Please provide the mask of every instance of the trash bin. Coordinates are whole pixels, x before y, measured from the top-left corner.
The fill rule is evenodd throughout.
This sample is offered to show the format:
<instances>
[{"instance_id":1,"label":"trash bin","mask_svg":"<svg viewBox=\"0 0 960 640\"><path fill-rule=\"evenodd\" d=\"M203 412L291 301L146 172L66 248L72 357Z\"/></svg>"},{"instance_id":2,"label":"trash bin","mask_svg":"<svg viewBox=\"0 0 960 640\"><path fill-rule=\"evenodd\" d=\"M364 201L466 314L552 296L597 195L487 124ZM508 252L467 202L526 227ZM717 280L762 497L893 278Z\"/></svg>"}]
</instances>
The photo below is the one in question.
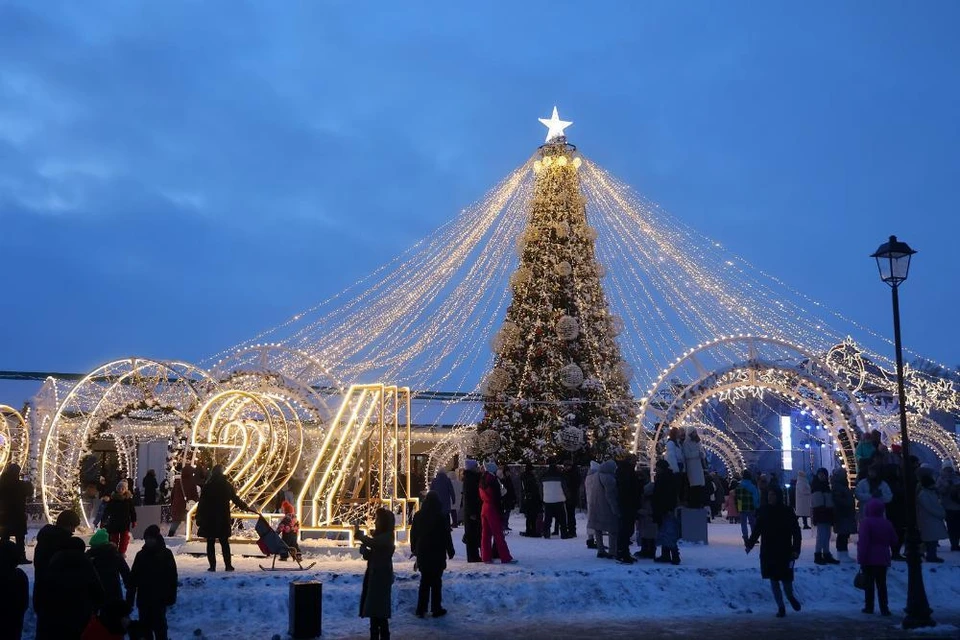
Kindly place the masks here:
<instances>
[{"instance_id":1,"label":"trash bin","mask_svg":"<svg viewBox=\"0 0 960 640\"><path fill-rule=\"evenodd\" d=\"M708 544L708 515L706 509L700 509L680 508L680 526L681 532L680 536L684 541Z\"/></svg>"},{"instance_id":2,"label":"trash bin","mask_svg":"<svg viewBox=\"0 0 960 640\"><path fill-rule=\"evenodd\" d=\"M318 638L321 634L322 604L322 583L318 581L294 581L290 583L289 596L289 634L295 639Z\"/></svg>"}]
</instances>

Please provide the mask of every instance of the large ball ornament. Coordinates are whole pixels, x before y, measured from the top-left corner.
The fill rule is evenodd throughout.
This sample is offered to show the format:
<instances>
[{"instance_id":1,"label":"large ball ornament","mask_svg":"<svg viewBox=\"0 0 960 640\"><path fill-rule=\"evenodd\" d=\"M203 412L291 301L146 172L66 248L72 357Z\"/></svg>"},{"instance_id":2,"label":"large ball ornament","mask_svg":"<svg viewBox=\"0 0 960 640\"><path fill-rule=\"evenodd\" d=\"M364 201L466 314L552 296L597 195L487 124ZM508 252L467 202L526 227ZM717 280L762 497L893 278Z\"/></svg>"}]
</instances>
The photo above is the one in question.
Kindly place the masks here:
<instances>
[{"instance_id":1,"label":"large ball ornament","mask_svg":"<svg viewBox=\"0 0 960 640\"><path fill-rule=\"evenodd\" d=\"M594 242L597 238L598 234L595 228L591 226L587 226L584 232L585 237Z\"/></svg>"},{"instance_id":2,"label":"large ball ornament","mask_svg":"<svg viewBox=\"0 0 960 640\"><path fill-rule=\"evenodd\" d=\"M584 434L583 430L575 426L571 425L560 430L557 434L556 438L560 446L565 450L571 452L576 451L582 447L584 442Z\"/></svg>"},{"instance_id":3,"label":"large ball ornament","mask_svg":"<svg viewBox=\"0 0 960 640\"><path fill-rule=\"evenodd\" d=\"M555 268L558 275L565 277L569 276L572 272L572 267L568 261L562 261L557 263Z\"/></svg>"},{"instance_id":4,"label":"large ball ornament","mask_svg":"<svg viewBox=\"0 0 960 640\"><path fill-rule=\"evenodd\" d=\"M575 157L573 160L572 165L573 163L574 168L578 168L582 165L582 161L580 157Z\"/></svg>"},{"instance_id":5,"label":"large ball ornament","mask_svg":"<svg viewBox=\"0 0 960 640\"><path fill-rule=\"evenodd\" d=\"M575 364L571 363L560 369L560 382L565 388L572 389L579 388L584 380L584 375L582 369Z\"/></svg>"},{"instance_id":6,"label":"large ball ornament","mask_svg":"<svg viewBox=\"0 0 960 640\"><path fill-rule=\"evenodd\" d=\"M556 162L557 165L562 167L567 165L568 164L568 160L566 156L562 156L557 157Z\"/></svg>"},{"instance_id":7,"label":"large ball ornament","mask_svg":"<svg viewBox=\"0 0 960 640\"><path fill-rule=\"evenodd\" d=\"M488 375L484 386L486 395L495 395L504 391L510 383L511 379L510 373L500 367L496 367Z\"/></svg>"},{"instance_id":8,"label":"large ball ornament","mask_svg":"<svg viewBox=\"0 0 960 640\"><path fill-rule=\"evenodd\" d=\"M574 340L579 336L579 323L576 317L564 315L557 321L556 328L556 333L561 339L569 341Z\"/></svg>"},{"instance_id":9,"label":"large ball ornament","mask_svg":"<svg viewBox=\"0 0 960 640\"><path fill-rule=\"evenodd\" d=\"M501 435L495 430L489 429L482 432L478 435L478 447L480 452L484 454L492 454L497 452L501 448L502 442Z\"/></svg>"},{"instance_id":10,"label":"large ball ornament","mask_svg":"<svg viewBox=\"0 0 960 640\"><path fill-rule=\"evenodd\" d=\"M609 318L609 330L612 336L616 337L622 333L624 329L624 322L620 316L616 315L611 315Z\"/></svg>"},{"instance_id":11,"label":"large ball ornament","mask_svg":"<svg viewBox=\"0 0 960 640\"><path fill-rule=\"evenodd\" d=\"M515 272L511 278L512 285L516 288L525 286L532 280L532 275L531 270L525 267L521 267Z\"/></svg>"},{"instance_id":12,"label":"large ball ornament","mask_svg":"<svg viewBox=\"0 0 960 640\"><path fill-rule=\"evenodd\" d=\"M555 224L555 231L558 238L565 238L569 235L570 231L570 226L568 222L565 221L561 221Z\"/></svg>"},{"instance_id":13,"label":"large ball ornament","mask_svg":"<svg viewBox=\"0 0 960 640\"><path fill-rule=\"evenodd\" d=\"M598 263L595 268L597 277L599 278L603 278L607 275L607 271L604 265Z\"/></svg>"}]
</instances>

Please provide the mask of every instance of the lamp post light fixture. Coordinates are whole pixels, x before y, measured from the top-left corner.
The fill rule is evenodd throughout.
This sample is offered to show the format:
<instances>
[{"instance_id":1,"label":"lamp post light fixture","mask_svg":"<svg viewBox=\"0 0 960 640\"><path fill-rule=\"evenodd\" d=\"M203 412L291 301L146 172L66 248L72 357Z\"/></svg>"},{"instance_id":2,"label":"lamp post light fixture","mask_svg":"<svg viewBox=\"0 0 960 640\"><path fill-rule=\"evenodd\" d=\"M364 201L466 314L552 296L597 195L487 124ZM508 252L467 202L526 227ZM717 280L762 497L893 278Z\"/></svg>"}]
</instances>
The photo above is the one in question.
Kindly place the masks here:
<instances>
[{"instance_id":1,"label":"lamp post light fixture","mask_svg":"<svg viewBox=\"0 0 960 640\"><path fill-rule=\"evenodd\" d=\"M906 556L908 572L907 591L907 602L902 627L906 629L934 626L935 624L925 591L921 564L920 537L917 524L916 497L916 474L910 459L909 437L907 423L900 322L898 286L907 279L911 258L916 252L905 243L897 240L896 236L890 236L889 241L881 245L871 257L876 259L881 279L891 287L893 312L901 441L902 469L905 486L904 506L906 511Z\"/></svg>"}]
</instances>

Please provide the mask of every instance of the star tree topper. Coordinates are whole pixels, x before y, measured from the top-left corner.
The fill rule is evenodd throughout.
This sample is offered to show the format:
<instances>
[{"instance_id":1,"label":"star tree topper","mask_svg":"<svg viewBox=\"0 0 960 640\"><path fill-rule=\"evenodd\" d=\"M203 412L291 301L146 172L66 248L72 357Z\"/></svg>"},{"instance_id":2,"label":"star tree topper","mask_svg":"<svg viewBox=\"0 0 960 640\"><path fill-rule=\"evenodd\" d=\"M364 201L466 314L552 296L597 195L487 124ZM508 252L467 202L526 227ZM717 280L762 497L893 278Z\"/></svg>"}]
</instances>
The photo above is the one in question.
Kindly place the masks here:
<instances>
[{"instance_id":1,"label":"star tree topper","mask_svg":"<svg viewBox=\"0 0 960 640\"><path fill-rule=\"evenodd\" d=\"M573 124L569 121L563 121L559 119L557 107L555 106L553 109L552 117L548 119L543 118L539 118L539 121L548 128L548 131L545 142L549 144L553 139L564 136L564 129Z\"/></svg>"}]
</instances>

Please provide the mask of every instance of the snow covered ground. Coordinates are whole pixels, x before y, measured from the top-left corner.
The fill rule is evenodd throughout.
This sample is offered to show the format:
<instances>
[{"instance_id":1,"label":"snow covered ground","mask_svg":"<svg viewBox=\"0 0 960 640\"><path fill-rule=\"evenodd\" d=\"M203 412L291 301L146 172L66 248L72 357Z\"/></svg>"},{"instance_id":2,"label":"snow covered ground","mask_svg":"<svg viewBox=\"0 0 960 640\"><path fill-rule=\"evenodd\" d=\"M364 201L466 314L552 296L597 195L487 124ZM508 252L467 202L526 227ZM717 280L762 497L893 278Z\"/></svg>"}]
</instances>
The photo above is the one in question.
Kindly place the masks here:
<instances>
[{"instance_id":1,"label":"snow covered ground","mask_svg":"<svg viewBox=\"0 0 960 640\"><path fill-rule=\"evenodd\" d=\"M745 555L738 525L710 524L710 545L683 545L681 566L662 565L646 560L627 566L599 559L585 546L581 521L578 539L528 539L512 534L507 539L518 565L466 564L460 529L454 532L457 554L444 576L444 605L450 612L445 619L418 619L413 615L419 577L413 570L407 547L400 546L395 557L394 615L391 621L394 638L441 637L472 629L490 631L492 622L513 627L595 622L695 616L739 623L770 618L775 608L767 586L759 577L758 551ZM172 639L271 638L276 634L287 639L289 583L293 580L317 580L323 583L323 636L328 638L365 637L368 622L356 616L365 563L349 550L321 546L321 542L307 541L303 551L316 565L311 571L267 573L257 568L263 558L235 557L236 573L208 573L205 557L177 554L181 583L178 603L168 614ZM861 615L862 594L852 586L856 563L820 567L813 564L813 531L804 531L804 549L797 565L796 589L805 611L787 616ZM924 564L924 579L929 600L942 624L934 632L941 637L959 637L957 604L960 600L960 554L942 549L943 565ZM892 608L896 613L905 602L906 568L902 563L892 566L889 581ZM34 622L28 613L26 638L32 638ZM517 515L510 522L515 531L522 529L522 519ZM127 555L130 561L141 543L134 543ZM182 539L170 539L169 544L176 551ZM850 549L855 553L855 536Z\"/></svg>"}]
</instances>

